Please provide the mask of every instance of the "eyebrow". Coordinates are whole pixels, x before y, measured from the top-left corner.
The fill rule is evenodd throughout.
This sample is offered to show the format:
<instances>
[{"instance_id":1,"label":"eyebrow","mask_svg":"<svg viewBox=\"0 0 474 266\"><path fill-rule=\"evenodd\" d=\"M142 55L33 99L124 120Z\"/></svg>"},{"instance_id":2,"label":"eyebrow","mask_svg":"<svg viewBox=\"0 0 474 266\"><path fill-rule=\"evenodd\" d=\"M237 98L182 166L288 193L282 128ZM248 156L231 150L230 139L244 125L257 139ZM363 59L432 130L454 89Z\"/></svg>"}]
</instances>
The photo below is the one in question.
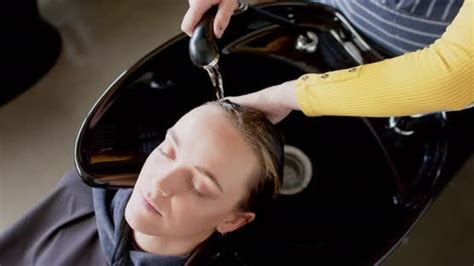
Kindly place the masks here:
<instances>
[{"instance_id":1,"label":"eyebrow","mask_svg":"<svg viewBox=\"0 0 474 266\"><path fill-rule=\"evenodd\" d=\"M217 186L221 193L223 193L223 189L221 185L219 183L214 175L209 171L203 167L198 165L195 165L194 168L209 179ZM167 130L167 133L175 143L178 148L179 146L179 142L175 131L171 128Z\"/></svg>"}]
</instances>

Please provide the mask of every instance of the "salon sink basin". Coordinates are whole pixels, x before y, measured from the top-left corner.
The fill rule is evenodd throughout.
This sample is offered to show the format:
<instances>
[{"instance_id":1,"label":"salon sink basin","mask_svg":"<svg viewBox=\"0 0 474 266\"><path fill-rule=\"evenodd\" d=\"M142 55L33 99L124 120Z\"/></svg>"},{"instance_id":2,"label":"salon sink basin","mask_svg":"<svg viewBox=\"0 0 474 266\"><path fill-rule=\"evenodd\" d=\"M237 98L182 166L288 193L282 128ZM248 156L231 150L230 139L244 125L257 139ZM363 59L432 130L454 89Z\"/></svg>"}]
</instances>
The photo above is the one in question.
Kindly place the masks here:
<instances>
[{"instance_id":1,"label":"salon sink basin","mask_svg":"<svg viewBox=\"0 0 474 266\"><path fill-rule=\"evenodd\" d=\"M286 146L305 157L295 160L309 165L309 178L301 191L281 194L257 222L228 237L225 245L230 246L236 255L259 265L277 265L336 264L363 265L377 263L390 253L406 235L459 166L472 152L472 126L465 122L473 120L473 109L462 112L432 114L416 117L388 118L325 117L309 118L295 112L278 125L285 138ZM168 128L190 109L215 98L211 82L205 71L194 66L188 57L188 37L180 35L153 51L117 78L96 103L83 123L77 138L75 152L76 167L84 181L92 186L107 187L128 187L133 185L147 156L163 139ZM242 13L234 18L226 34L219 44L221 55L219 62L226 96L237 95L254 91L295 78L308 71L321 72L377 61L383 58L383 53L374 50L358 36L337 12L322 5L304 3L281 3L261 5L267 10L280 15L291 14L308 25L319 37L317 48L314 52L295 50L294 43L299 37L281 28ZM285 167L291 168L293 163L289 162Z\"/></svg>"}]
</instances>

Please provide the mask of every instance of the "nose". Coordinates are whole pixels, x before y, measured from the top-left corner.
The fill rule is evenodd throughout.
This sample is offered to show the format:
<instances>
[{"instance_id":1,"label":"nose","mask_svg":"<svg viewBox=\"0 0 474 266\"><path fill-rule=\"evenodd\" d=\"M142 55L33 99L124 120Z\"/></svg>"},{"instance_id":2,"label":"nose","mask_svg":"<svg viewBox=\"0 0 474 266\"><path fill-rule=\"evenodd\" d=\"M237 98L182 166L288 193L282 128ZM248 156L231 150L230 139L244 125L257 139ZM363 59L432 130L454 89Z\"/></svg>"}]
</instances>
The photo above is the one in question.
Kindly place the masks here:
<instances>
[{"instance_id":1,"label":"nose","mask_svg":"<svg viewBox=\"0 0 474 266\"><path fill-rule=\"evenodd\" d=\"M178 193L185 188L186 183L186 179L189 178L190 172L186 167L177 166L169 169L168 171L160 173L160 175L156 177L153 183L154 185L154 190L159 196L164 197L169 197L174 195Z\"/></svg>"}]
</instances>

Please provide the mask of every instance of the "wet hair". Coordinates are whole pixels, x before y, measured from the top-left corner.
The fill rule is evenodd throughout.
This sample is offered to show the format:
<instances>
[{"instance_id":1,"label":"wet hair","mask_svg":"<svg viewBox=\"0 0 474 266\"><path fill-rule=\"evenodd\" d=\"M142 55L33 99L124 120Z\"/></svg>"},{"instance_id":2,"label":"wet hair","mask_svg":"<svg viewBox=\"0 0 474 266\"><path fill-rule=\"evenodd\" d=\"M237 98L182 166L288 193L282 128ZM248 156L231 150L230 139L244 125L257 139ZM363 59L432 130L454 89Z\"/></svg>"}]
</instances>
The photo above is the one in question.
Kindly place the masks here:
<instances>
[{"instance_id":1,"label":"wet hair","mask_svg":"<svg viewBox=\"0 0 474 266\"><path fill-rule=\"evenodd\" d=\"M226 114L231 122L242 135L244 139L250 146L259 160L260 167L255 174L255 178L251 178L248 194L244 196L238 204L238 208L243 211L259 212L276 196L282 182L283 170L283 138L281 134L273 124L267 119L263 113L256 110L239 105L228 100L207 102L208 105L216 106Z\"/></svg>"}]
</instances>

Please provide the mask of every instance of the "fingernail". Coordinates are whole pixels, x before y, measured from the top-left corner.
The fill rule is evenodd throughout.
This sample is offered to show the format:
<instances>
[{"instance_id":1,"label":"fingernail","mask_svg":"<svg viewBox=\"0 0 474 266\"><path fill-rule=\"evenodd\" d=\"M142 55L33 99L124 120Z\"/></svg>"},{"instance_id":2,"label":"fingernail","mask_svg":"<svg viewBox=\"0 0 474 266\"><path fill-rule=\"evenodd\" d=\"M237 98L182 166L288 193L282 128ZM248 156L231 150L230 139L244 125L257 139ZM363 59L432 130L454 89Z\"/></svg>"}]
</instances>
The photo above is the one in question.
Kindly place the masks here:
<instances>
[{"instance_id":1,"label":"fingernail","mask_svg":"<svg viewBox=\"0 0 474 266\"><path fill-rule=\"evenodd\" d=\"M223 32L223 28L221 27L219 27L217 32L216 37L220 39L222 36Z\"/></svg>"}]
</instances>

